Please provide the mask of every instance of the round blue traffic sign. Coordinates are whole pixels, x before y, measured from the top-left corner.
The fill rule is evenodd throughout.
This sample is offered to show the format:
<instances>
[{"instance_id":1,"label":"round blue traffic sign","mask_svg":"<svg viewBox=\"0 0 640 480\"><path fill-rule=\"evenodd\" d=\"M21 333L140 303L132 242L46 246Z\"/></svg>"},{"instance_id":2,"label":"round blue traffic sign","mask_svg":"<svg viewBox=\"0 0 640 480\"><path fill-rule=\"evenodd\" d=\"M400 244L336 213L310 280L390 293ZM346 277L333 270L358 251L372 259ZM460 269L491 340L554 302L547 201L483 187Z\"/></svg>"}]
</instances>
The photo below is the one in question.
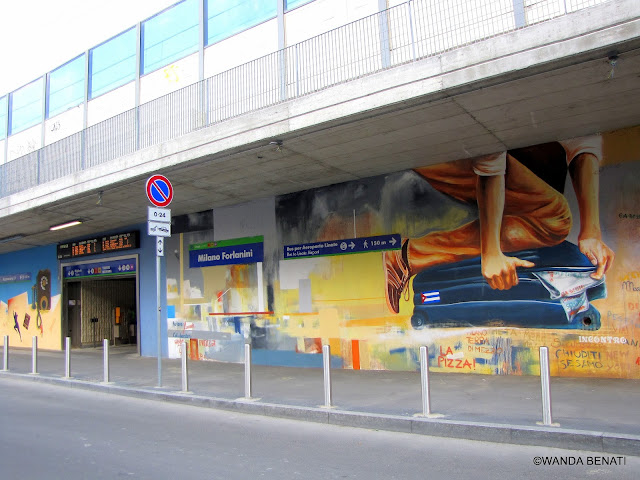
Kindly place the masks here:
<instances>
[{"instance_id":1,"label":"round blue traffic sign","mask_svg":"<svg viewBox=\"0 0 640 480\"><path fill-rule=\"evenodd\" d=\"M157 207L165 207L169 205L173 198L173 189L171 184L167 178L161 175L153 175L147 180L146 189L147 196L150 202Z\"/></svg>"}]
</instances>

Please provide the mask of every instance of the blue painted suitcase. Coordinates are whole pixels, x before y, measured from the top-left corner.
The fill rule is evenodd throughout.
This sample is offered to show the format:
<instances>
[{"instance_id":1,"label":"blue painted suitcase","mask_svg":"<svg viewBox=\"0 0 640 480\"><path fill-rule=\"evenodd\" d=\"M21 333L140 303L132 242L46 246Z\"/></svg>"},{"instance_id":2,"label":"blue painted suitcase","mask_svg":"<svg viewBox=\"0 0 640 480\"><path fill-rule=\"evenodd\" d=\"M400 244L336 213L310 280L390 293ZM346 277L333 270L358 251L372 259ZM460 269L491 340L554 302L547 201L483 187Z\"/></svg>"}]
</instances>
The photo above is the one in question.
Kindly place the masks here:
<instances>
[{"instance_id":1,"label":"blue painted suitcase","mask_svg":"<svg viewBox=\"0 0 640 480\"><path fill-rule=\"evenodd\" d=\"M574 312L564 307L561 298L554 298L537 275L554 275L548 272L565 272L560 275L570 276L574 274L585 276L596 270L575 244L566 241L556 246L510 253L508 255L533 262L535 267L518 269L519 284L508 290L493 290L482 276L480 257L428 268L415 276L413 281L414 307L411 323L414 328L433 327L465 327L490 326L590 330L598 330L601 324L599 311L589 302L606 296L606 287L604 281L584 291L587 301L583 303L582 312L578 309Z\"/></svg>"}]
</instances>

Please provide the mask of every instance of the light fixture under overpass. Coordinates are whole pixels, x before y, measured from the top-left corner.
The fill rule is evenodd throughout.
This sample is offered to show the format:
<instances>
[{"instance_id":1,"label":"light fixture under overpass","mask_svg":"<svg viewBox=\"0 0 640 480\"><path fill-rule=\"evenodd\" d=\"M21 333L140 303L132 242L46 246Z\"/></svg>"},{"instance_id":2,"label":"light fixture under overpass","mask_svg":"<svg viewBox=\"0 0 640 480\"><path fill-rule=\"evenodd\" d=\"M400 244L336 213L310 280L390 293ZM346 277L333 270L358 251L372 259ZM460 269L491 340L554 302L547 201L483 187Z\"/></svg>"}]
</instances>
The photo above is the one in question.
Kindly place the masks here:
<instances>
[{"instance_id":1,"label":"light fixture under overpass","mask_svg":"<svg viewBox=\"0 0 640 480\"><path fill-rule=\"evenodd\" d=\"M49 230L54 231L59 230L73 226L78 225L82 223L82 220L78 219L64 223L56 225L50 227Z\"/></svg>"}]
</instances>

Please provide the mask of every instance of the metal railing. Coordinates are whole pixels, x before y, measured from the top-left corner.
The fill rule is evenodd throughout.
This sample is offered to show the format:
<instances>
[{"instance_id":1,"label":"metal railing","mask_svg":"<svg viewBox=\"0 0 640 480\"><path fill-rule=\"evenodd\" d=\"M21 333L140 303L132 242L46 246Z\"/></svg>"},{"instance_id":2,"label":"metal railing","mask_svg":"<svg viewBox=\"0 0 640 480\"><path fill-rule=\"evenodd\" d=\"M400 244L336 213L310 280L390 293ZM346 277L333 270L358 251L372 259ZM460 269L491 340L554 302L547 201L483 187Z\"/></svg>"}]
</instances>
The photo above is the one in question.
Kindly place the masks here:
<instances>
[{"instance_id":1,"label":"metal railing","mask_svg":"<svg viewBox=\"0 0 640 480\"><path fill-rule=\"evenodd\" d=\"M101 122L63 139L0 165L0 198L5 197L98 165L148 147L262 108L300 97L377 72L460 47L602 3L609 0L411 0L219 74L173 92Z\"/></svg>"}]
</instances>

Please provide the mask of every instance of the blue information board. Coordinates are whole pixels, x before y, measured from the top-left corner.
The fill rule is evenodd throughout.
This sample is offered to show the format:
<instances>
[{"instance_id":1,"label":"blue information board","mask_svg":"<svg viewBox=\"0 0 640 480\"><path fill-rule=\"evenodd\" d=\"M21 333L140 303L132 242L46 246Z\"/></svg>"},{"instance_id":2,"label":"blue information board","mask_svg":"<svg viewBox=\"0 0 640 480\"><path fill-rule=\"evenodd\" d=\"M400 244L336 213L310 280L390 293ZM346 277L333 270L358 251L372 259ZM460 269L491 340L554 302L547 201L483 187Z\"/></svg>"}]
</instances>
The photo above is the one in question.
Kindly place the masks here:
<instances>
[{"instance_id":1,"label":"blue information board","mask_svg":"<svg viewBox=\"0 0 640 480\"><path fill-rule=\"evenodd\" d=\"M189 253L189 264L190 268L225 265L236 264L248 264L262 262L264 257L263 236L257 236L255 237L249 237L191 245Z\"/></svg>"},{"instance_id":2,"label":"blue information board","mask_svg":"<svg viewBox=\"0 0 640 480\"><path fill-rule=\"evenodd\" d=\"M130 259L106 260L99 262L87 263L63 267L63 278L67 279L123 275L136 274L136 260L132 258Z\"/></svg>"},{"instance_id":3,"label":"blue information board","mask_svg":"<svg viewBox=\"0 0 640 480\"><path fill-rule=\"evenodd\" d=\"M387 235L354 238L350 239L334 240L295 245L284 245L284 259L321 256L339 255L398 249L401 248L401 238L399 234L391 234Z\"/></svg>"}]
</instances>

